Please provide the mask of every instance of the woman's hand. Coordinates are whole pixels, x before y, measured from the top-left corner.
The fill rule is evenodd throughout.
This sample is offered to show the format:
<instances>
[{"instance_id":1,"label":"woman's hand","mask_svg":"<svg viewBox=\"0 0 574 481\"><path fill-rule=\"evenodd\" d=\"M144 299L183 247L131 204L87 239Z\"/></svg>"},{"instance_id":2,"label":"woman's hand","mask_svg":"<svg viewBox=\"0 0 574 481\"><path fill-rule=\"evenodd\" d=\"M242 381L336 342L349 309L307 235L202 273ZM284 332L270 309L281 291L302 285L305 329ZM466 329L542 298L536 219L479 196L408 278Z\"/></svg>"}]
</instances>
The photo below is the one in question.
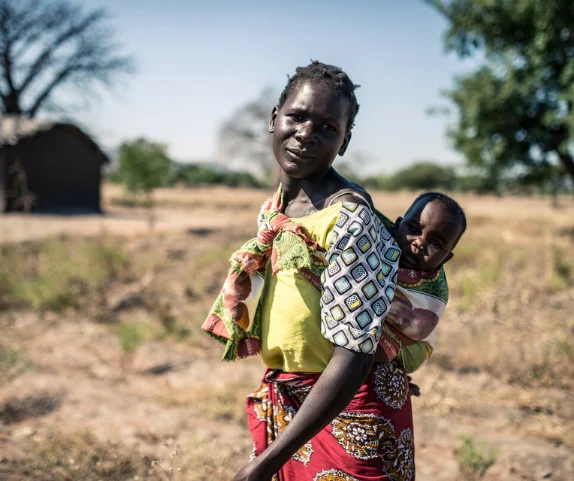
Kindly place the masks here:
<instances>
[{"instance_id":1,"label":"woman's hand","mask_svg":"<svg viewBox=\"0 0 574 481\"><path fill-rule=\"evenodd\" d=\"M347 406L361 386L373 366L374 354L368 354L358 353L335 345L332 358L296 414L293 419L260 456L239 471L233 481L270 481L273 474L279 471L284 464L308 441L327 425Z\"/></svg>"},{"instance_id":2,"label":"woman's hand","mask_svg":"<svg viewBox=\"0 0 574 481\"><path fill-rule=\"evenodd\" d=\"M266 466L260 459L262 458L257 458L252 461L239 470L233 479L233 481L271 481L272 477L272 473L267 472Z\"/></svg>"},{"instance_id":3,"label":"woman's hand","mask_svg":"<svg viewBox=\"0 0 574 481\"><path fill-rule=\"evenodd\" d=\"M409 391L411 396L416 396L416 397L420 396L420 389L418 385L412 382L412 380L411 376L407 376L407 378L409 386Z\"/></svg>"}]
</instances>

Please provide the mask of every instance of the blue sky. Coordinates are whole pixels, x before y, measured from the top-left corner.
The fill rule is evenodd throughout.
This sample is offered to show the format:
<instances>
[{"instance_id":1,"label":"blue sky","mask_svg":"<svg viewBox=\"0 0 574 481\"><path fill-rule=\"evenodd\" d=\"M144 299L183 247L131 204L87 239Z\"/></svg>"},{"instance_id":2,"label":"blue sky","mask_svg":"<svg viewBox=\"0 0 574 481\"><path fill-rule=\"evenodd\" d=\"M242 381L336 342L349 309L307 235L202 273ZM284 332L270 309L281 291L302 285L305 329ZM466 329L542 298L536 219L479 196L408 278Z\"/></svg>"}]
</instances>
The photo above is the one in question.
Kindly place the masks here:
<instances>
[{"instance_id":1,"label":"blue sky","mask_svg":"<svg viewBox=\"0 0 574 481\"><path fill-rule=\"evenodd\" d=\"M280 90L297 65L305 65L312 59L341 66L361 88L356 92L361 106L348 154L365 153L371 161L363 167L366 173L391 172L416 160L428 159L446 163L460 163L463 159L450 148L445 133L448 119L426 115L428 106L446 104L439 91L450 86L454 75L468 70L470 66L443 52L442 35L447 25L439 15L421 0L381 0L352 2L335 0L250 1L142 0L82 0L81 4L90 8L102 6L109 10L118 39L126 51L135 54L139 71L112 95L103 95L78 117L106 148L112 148L123 140L142 135L167 144L173 157L185 161L213 158L216 148L216 133L221 122L243 103L257 97L264 87L270 86Z\"/></svg>"}]
</instances>

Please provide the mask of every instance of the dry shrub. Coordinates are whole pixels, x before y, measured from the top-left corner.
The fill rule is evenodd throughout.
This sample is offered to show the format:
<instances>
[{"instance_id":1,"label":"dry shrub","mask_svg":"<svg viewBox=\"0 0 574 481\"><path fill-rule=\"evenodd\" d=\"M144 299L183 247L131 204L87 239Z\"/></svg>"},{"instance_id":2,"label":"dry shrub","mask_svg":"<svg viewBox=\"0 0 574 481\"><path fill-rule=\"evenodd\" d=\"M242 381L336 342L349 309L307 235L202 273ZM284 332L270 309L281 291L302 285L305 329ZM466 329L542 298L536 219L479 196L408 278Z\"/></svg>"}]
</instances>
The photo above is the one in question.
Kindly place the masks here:
<instances>
[{"instance_id":1,"label":"dry shrub","mask_svg":"<svg viewBox=\"0 0 574 481\"><path fill-rule=\"evenodd\" d=\"M225 279L229 266L229 258L233 252L232 248L223 246L219 247L214 247L193 257L188 268L188 275L186 284L188 291L188 295L194 298L202 298L214 300L215 296L219 291ZM237 244L236 248L241 246Z\"/></svg>"},{"instance_id":2,"label":"dry shrub","mask_svg":"<svg viewBox=\"0 0 574 481\"><path fill-rule=\"evenodd\" d=\"M26 350L18 345L8 345L0 344L0 385L16 377L24 372L29 366L26 355Z\"/></svg>"},{"instance_id":3,"label":"dry shrub","mask_svg":"<svg viewBox=\"0 0 574 481\"><path fill-rule=\"evenodd\" d=\"M456 454L461 474L465 481L478 481L483 478L489 468L495 463L499 456L498 450L488 448L485 441L476 442L472 436L461 436L461 444Z\"/></svg>"},{"instance_id":4,"label":"dry shrub","mask_svg":"<svg viewBox=\"0 0 574 481\"><path fill-rule=\"evenodd\" d=\"M231 479L240 466L248 460L248 453L244 446L236 446L222 452L216 449L209 441L197 438L197 443L190 447L191 455L171 438L166 439L147 449L150 454L140 451L135 447L110 442L102 443L89 433L63 434L56 431L45 439L32 438L26 441L24 457L8 457L2 458L0 474L10 480L55 479L62 481L125 481L129 480L150 481L207 481Z\"/></svg>"},{"instance_id":5,"label":"dry shrub","mask_svg":"<svg viewBox=\"0 0 574 481\"><path fill-rule=\"evenodd\" d=\"M242 379L233 381L201 383L193 386L180 389L174 389L160 397L159 401L169 407L189 406L197 411L201 418L218 421L232 421L243 425L246 421L245 406L245 398L253 389L253 382L249 379Z\"/></svg>"},{"instance_id":6,"label":"dry shrub","mask_svg":"<svg viewBox=\"0 0 574 481\"><path fill-rule=\"evenodd\" d=\"M78 308L81 301L97 300L101 297L110 282L127 275L129 268L128 256L118 244L97 239L88 239L60 237L41 242L25 245L3 246L0 251L0 291L4 296L4 304L21 304L39 311L51 310L59 311L69 308Z\"/></svg>"},{"instance_id":7,"label":"dry shrub","mask_svg":"<svg viewBox=\"0 0 574 481\"><path fill-rule=\"evenodd\" d=\"M48 414L59 408L61 401L61 396L50 394L37 394L20 398L12 398L7 400L1 409L0 416L5 424L17 423L25 420L31 418L43 416Z\"/></svg>"},{"instance_id":8,"label":"dry shrub","mask_svg":"<svg viewBox=\"0 0 574 481\"><path fill-rule=\"evenodd\" d=\"M66 435L54 434L47 439L40 441L32 441L26 450L26 457L18 460L4 460L3 468L10 480L10 475L16 475L21 479L56 479L64 481L124 481L128 479L136 479L154 481L161 481L161 477L153 472L150 465L146 462L133 450L122 449L118 446L99 444L90 434Z\"/></svg>"}]
</instances>

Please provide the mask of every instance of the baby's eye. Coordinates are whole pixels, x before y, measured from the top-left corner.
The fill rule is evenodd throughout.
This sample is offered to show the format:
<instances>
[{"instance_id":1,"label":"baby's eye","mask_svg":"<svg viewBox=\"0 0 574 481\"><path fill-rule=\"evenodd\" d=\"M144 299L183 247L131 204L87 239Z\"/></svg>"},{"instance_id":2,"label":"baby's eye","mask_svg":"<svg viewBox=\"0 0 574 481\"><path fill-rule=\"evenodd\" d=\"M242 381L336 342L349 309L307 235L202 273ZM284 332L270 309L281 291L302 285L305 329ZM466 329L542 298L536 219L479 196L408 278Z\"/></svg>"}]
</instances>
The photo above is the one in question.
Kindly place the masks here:
<instances>
[{"instance_id":1,"label":"baby's eye","mask_svg":"<svg viewBox=\"0 0 574 481\"><path fill-rule=\"evenodd\" d=\"M334 127L328 124L325 124L321 127L325 130L334 132L337 130Z\"/></svg>"},{"instance_id":2,"label":"baby's eye","mask_svg":"<svg viewBox=\"0 0 574 481\"><path fill-rule=\"evenodd\" d=\"M301 115L297 114L290 114L289 117L294 120L297 121L302 121L303 119L303 117Z\"/></svg>"},{"instance_id":3,"label":"baby's eye","mask_svg":"<svg viewBox=\"0 0 574 481\"><path fill-rule=\"evenodd\" d=\"M442 249L442 245L437 241L436 240L432 240L430 243L431 246L438 250L440 250Z\"/></svg>"}]
</instances>

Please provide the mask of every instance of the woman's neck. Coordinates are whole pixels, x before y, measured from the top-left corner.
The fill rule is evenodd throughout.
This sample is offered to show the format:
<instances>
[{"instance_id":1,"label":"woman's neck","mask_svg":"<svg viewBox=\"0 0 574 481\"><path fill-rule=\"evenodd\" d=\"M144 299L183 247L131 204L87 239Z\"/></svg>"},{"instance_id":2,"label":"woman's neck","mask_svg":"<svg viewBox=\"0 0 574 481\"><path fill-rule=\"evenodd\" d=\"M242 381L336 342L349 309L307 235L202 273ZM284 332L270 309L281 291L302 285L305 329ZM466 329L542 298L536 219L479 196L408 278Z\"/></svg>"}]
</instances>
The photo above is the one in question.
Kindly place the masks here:
<instances>
[{"instance_id":1,"label":"woman's neck","mask_svg":"<svg viewBox=\"0 0 574 481\"><path fill-rule=\"evenodd\" d=\"M281 175L283 198L285 209L285 213L291 217L301 217L313 210L321 210L324 206L325 200L339 190L345 180L332 167L329 170L311 177L300 179L290 177L283 173Z\"/></svg>"}]
</instances>

